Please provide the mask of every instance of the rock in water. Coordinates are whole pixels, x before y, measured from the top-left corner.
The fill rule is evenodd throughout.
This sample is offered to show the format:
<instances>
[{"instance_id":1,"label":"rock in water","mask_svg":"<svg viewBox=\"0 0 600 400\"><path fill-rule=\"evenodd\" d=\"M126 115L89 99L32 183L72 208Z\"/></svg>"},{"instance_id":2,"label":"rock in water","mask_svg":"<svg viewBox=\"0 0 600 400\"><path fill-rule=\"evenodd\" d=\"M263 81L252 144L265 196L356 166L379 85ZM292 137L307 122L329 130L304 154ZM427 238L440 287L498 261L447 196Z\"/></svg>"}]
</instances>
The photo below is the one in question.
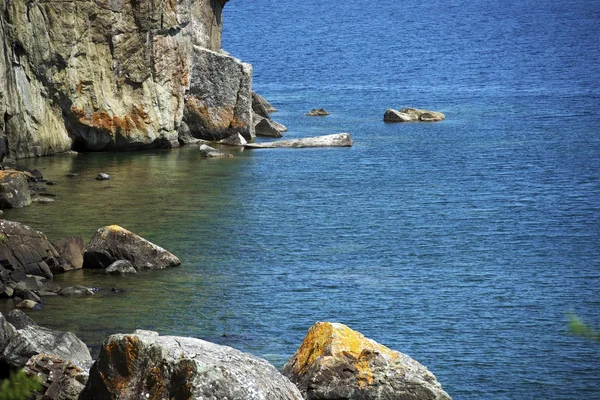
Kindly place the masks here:
<instances>
[{"instance_id":1,"label":"rock in water","mask_svg":"<svg viewBox=\"0 0 600 400\"><path fill-rule=\"evenodd\" d=\"M111 180L112 178L109 174L103 173L99 173L96 177L95 179L98 180Z\"/></svg>"},{"instance_id":2,"label":"rock in water","mask_svg":"<svg viewBox=\"0 0 600 400\"><path fill-rule=\"evenodd\" d=\"M309 138L284 140L262 143L249 143L244 146L247 148L297 148L320 147L349 147L353 145L353 141L349 133L342 133L336 134Z\"/></svg>"},{"instance_id":3,"label":"rock in water","mask_svg":"<svg viewBox=\"0 0 600 400\"><path fill-rule=\"evenodd\" d=\"M310 116L327 116L330 114L325 109L321 108L314 108L305 115Z\"/></svg>"},{"instance_id":4,"label":"rock in water","mask_svg":"<svg viewBox=\"0 0 600 400\"><path fill-rule=\"evenodd\" d=\"M277 112L277 109L268 101L264 97L260 95L255 92L252 92L252 107L254 112L265 118L269 118L268 114L273 112Z\"/></svg>"},{"instance_id":5,"label":"rock in water","mask_svg":"<svg viewBox=\"0 0 600 400\"><path fill-rule=\"evenodd\" d=\"M91 288L85 286L79 285L75 285L73 286L67 287L59 291L58 294L62 296L89 296L94 295L94 290Z\"/></svg>"},{"instance_id":6,"label":"rock in water","mask_svg":"<svg viewBox=\"0 0 600 400\"><path fill-rule=\"evenodd\" d=\"M235 134L222 140L217 143L222 144L233 146L242 146L246 144L247 144L247 142L242 135L238 134Z\"/></svg>"},{"instance_id":7,"label":"rock in water","mask_svg":"<svg viewBox=\"0 0 600 400\"><path fill-rule=\"evenodd\" d=\"M116 275L136 274L138 272L129 261L125 260L118 260L111 264L105 271L107 274Z\"/></svg>"},{"instance_id":8,"label":"rock in water","mask_svg":"<svg viewBox=\"0 0 600 400\"><path fill-rule=\"evenodd\" d=\"M217 399L240 400L302 400L298 389L266 361L231 348L196 339L182 337L160 336L152 332L137 331L137 335L111 335L102 345L98 359L91 368L89 378L85 388L81 394L81 398L101 400L107 399L135 400L147 398L158 399Z\"/></svg>"},{"instance_id":9,"label":"rock in water","mask_svg":"<svg viewBox=\"0 0 600 400\"><path fill-rule=\"evenodd\" d=\"M199 150L202 156L202 157L209 158L226 158L233 157L231 154L223 152L219 150L204 144L203 144L199 146Z\"/></svg>"},{"instance_id":10,"label":"rock in water","mask_svg":"<svg viewBox=\"0 0 600 400\"><path fill-rule=\"evenodd\" d=\"M194 138L212 141L219 141L238 132L248 141L254 138L254 128L252 122L252 98L251 94L252 76L252 66L229 56L198 47L194 47L193 56L193 66L190 76L190 89L185 99L184 118L189 128L191 134Z\"/></svg>"},{"instance_id":11,"label":"rock in water","mask_svg":"<svg viewBox=\"0 0 600 400\"><path fill-rule=\"evenodd\" d=\"M173 267L181 264L180 260L175 256L166 250L123 228L117 225L112 225L99 229L86 248L84 256L84 268L101 268L105 269L110 266L113 262L120 260L129 260L137 270L144 269L161 269L169 267Z\"/></svg>"},{"instance_id":12,"label":"rock in water","mask_svg":"<svg viewBox=\"0 0 600 400\"><path fill-rule=\"evenodd\" d=\"M384 122L436 122L441 121L445 119L445 115L443 113L439 112L410 108L403 108L400 110L390 109L392 108L386 110L384 114Z\"/></svg>"},{"instance_id":13,"label":"rock in water","mask_svg":"<svg viewBox=\"0 0 600 400\"><path fill-rule=\"evenodd\" d=\"M450 396L445 393L433 374L422 365L406 355L388 348L339 323L319 322L312 327L298 350L282 368L282 373L298 386L305 399L318 400L322 399L373 400L449 400Z\"/></svg>"},{"instance_id":14,"label":"rock in water","mask_svg":"<svg viewBox=\"0 0 600 400\"><path fill-rule=\"evenodd\" d=\"M274 122L269 119L264 118L255 127L255 132L256 136L278 138L283 137L281 133L273 123Z\"/></svg>"},{"instance_id":15,"label":"rock in water","mask_svg":"<svg viewBox=\"0 0 600 400\"><path fill-rule=\"evenodd\" d=\"M21 208L30 205L32 201L29 188L25 174L23 172L12 170L0 170L0 208Z\"/></svg>"},{"instance_id":16,"label":"rock in water","mask_svg":"<svg viewBox=\"0 0 600 400\"><path fill-rule=\"evenodd\" d=\"M67 237L54 244L54 247L60 255L61 259L61 264L58 268L54 268L52 272L63 272L76 269L81 269L83 266L83 256L85 249L85 244L83 238L76 236L71 237Z\"/></svg>"}]
</instances>

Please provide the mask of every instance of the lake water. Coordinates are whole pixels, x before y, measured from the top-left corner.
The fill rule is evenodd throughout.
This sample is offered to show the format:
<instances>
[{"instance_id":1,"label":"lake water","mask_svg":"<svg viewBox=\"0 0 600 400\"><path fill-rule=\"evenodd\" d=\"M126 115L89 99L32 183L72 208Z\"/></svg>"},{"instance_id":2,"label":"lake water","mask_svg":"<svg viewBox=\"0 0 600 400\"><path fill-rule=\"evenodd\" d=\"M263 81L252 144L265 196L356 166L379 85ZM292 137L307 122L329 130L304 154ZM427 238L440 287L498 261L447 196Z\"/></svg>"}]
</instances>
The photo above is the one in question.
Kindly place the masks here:
<instances>
[{"instance_id":1,"label":"lake water","mask_svg":"<svg viewBox=\"0 0 600 400\"><path fill-rule=\"evenodd\" d=\"M428 367L455 399L600 399L600 345L568 334L566 313L573 311L592 325L600 328L600 6L585 0L533 1L380 2L262 1L234 0L225 7L224 49L254 65L254 87L280 109L273 117L288 126L290 138L349 131L356 146L342 149L255 150L237 153L234 159L202 160L194 148L124 154L84 154L22 161L59 183L48 190L56 194L56 203L5 212L6 218L21 221L44 231L51 240L78 233L88 241L100 226L117 223L172 251L183 260L182 267L120 279L82 270L56 277L64 285L78 283L106 288L90 299L48 298L44 310L29 313L40 324L73 331L96 348L106 335L140 328L204 338L257 354L280 366L293 354L310 326L320 320L339 321L392 348L407 353ZM444 111L445 122L426 124L383 124L384 109L407 106ZM313 107L324 107L332 113L323 119L303 116ZM95 182L97 172L111 173L113 181ZM110 287L126 288L126 294L112 294ZM76 178L64 177L69 171L81 174Z\"/></svg>"}]
</instances>

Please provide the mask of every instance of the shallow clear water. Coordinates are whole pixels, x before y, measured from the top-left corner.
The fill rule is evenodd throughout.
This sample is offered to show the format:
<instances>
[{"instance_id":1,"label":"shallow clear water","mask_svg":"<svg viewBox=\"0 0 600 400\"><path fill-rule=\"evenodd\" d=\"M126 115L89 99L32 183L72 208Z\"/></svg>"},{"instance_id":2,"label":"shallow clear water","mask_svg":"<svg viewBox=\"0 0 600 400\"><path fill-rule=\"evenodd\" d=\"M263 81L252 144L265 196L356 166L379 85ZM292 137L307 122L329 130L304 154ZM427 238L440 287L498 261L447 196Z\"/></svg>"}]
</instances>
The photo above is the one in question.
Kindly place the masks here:
<instances>
[{"instance_id":1,"label":"shallow clear water","mask_svg":"<svg viewBox=\"0 0 600 400\"><path fill-rule=\"evenodd\" d=\"M124 154L90 154L23 161L59 184L48 189L57 194L56 203L8 211L4 216L33 225L54 239L78 233L88 240L99 227L115 222L176 253L184 262L180 268L121 279L86 271L57 276L63 284L82 283L106 288L95 297L83 299L47 298L45 310L30 313L41 324L74 331L95 347L108 334L142 328L211 339L265 357L279 367L295 351L307 330L317 320L339 321L390 347L405 352L429 367L455 399L600 399L600 345L567 334L566 313L573 310L593 326L600 326L600 135L600 44L600 8L587 1L454 2L397 2L385 0L372 5L352 0L335 5L314 1L235 1L229 2L225 10L224 49L254 65L254 87L281 110L272 116L289 127L288 138L350 131L356 144L350 149L255 150L238 153L233 160L201 160L194 148ZM447 121L433 124L384 124L381 120L386 107L424 107L445 112ZM333 114L322 119L303 116L313 107L325 107ZM97 182L92 178L100 171L115 176L111 182ZM111 286L128 289L124 294L110 294ZM81 173L78 178L65 178L68 171Z\"/></svg>"}]
</instances>

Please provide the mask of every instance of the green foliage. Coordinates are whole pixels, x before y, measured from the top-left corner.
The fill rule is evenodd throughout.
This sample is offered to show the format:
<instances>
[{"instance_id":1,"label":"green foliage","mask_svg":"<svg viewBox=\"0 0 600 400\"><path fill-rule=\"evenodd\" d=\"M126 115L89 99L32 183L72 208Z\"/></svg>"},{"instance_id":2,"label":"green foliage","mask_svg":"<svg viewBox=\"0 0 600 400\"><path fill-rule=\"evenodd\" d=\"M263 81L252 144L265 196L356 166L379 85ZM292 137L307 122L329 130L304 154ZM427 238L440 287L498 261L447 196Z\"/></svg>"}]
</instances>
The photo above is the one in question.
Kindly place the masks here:
<instances>
[{"instance_id":1,"label":"green foliage","mask_svg":"<svg viewBox=\"0 0 600 400\"><path fill-rule=\"evenodd\" d=\"M582 321L574 314L569 314L569 321L568 328L570 332L578 336L584 337L592 340L600 343L600 332L592 328L587 325Z\"/></svg>"},{"instance_id":2,"label":"green foliage","mask_svg":"<svg viewBox=\"0 0 600 400\"><path fill-rule=\"evenodd\" d=\"M11 372L9 378L3 380L0 386L0 400L22 400L28 398L36 392L42 389L42 386L40 378L36 376L30 377L22 370L15 372Z\"/></svg>"}]
</instances>

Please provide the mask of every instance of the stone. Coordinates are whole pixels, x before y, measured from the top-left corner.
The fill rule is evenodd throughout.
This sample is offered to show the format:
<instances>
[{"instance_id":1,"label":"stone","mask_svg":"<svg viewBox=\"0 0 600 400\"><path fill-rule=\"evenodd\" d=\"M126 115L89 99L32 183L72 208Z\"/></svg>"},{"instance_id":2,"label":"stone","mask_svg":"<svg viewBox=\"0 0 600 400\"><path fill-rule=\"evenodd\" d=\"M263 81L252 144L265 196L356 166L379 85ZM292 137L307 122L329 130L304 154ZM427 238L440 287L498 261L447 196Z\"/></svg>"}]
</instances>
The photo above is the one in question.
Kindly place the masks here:
<instances>
[{"instance_id":1,"label":"stone","mask_svg":"<svg viewBox=\"0 0 600 400\"><path fill-rule=\"evenodd\" d=\"M59 266L55 267L52 271L54 273L64 272L72 270L81 269L83 266L83 257L85 250L85 244L83 238L76 236L69 237L66 237L55 243L54 242L54 247L59 254L61 262Z\"/></svg>"},{"instance_id":2,"label":"stone","mask_svg":"<svg viewBox=\"0 0 600 400\"><path fill-rule=\"evenodd\" d=\"M108 174L104 173L100 173L94 178L97 180L110 180L113 178Z\"/></svg>"},{"instance_id":3,"label":"stone","mask_svg":"<svg viewBox=\"0 0 600 400\"><path fill-rule=\"evenodd\" d=\"M177 146L177 130L182 119L185 93L195 85L191 80L195 60L191 57L197 47L219 51L221 46L222 10L226 0L199 0L195 1L152 2L126 1L44 2L28 3L23 1L1 2L3 11L0 16L0 133L6 136L7 151L0 158L22 158L69 152L72 148L89 151ZM221 92L220 82L215 82L209 89ZM215 91L206 96L219 96Z\"/></svg>"},{"instance_id":4,"label":"stone","mask_svg":"<svg viewBox=\"0 0 600 400\"><path fill-rule=\"evenodd\" d=\"M411 122L419 120L415 118L408 114L402 113L400 111L392 109L387 109L384 115L384 122Z\"/></svg>"},{"instance_id":5,"label":"stone","mask_svg":"<svg viewBox=\"0 0 600 400\"><path fill-rule=\"evenodd\" d=\"M94 295L95 291L91 288L80 285L76 285L64 288L58 292L59 295L64 296L85 296Z\"/></svg>"},{"instance_id":6,"label":"stone","mask_svg":"<svg viewBox=\"0 0 600 400\"><path fill-rule=\"evenodd\" d=\"M51 279L53 276L51 269L60 265L60 256L51 244L47 239L44 234L18 222L9 221L0 219L0 276L6 274L5 278L17 282L25 280L28 275L40 276L44 278Z\"/></svg>"},{"instance_id":7,"label":"stone","mask_svg":"<svg viewBox=\"0 0 600 400\"><path fill-rule=\"evenodd\" d=\"M199 148L200 153L202 157L209 158L228 158L233 157L232 155L219 150L209 146L205 144L201 144Z\"/></svg>"},{"instance_id":8,"label":"stone","mask_svg":"<svg viewBox=\"0 0 600 400\"><path fill-rule=\"evenodd\" d=\"M36 376L40 378L43 386L41 392L36 394L36 400L56 399L65 400L78 400L88 378L88 374L85 370L69 361L53 355L45 354L36 354L29 359L24 368L25 372L30 376Z\"/></svg>"},{"instance_id":9,"label":"stone","mask_svg":"<svg viewBox=\"0 0 600 400\"><path fill-rule=\"evenodd\" d=\"M342 133L338 134L334 134L309 138L285 140L261 143L249 143L245 145L245 148L255 149L266 148L296 148L319 147L349 147L353 145L353 141L349 133Z\"/></svg>"},{"instance_id":10,"label":"stone","mask_svg":"<svg viewBox=\"0 0 600 400\"><path fill-rule=\"evenodd\" d=\"M84 268L100 268L105 269L110 266L113 262L120 260L129 260L137 270L144 269L160 269L177 266L182 263L177 257L166 250L127 230L117 225L111 225L99 229L86 248L84 255Z\"/></svg>"},{"instance_id":11,"label":"stone","mask_svg":"<svg viewBox=\"0 0 600 400\"><path fill-rule=\"evenodd\" d=\"M391 108L386 110L384 114L384 122L436 122L441 121L445 119L445 115L440 112L430 111L421 109L409 108L403 108L399 110L391 109Z\"/></svg>"},{"instance_id":12,"label":"stone","mask_svg":"<svg viewBox=\"0 0 600 400\"><path fill-rule=\"evenodd\" d=\"M15 307L19 309L35 309L39 304L39 303L33 300L27 299L23 299L25 300L20 301L15 304Z\"/></svg>"},{"instance_id":13,"label":"stone","mask_svg":"<svg viewBox=\"0 0 600 400\"><path fill-rule=\"evenodd\" d=\"M32 202L43 204L47 204L55 202L55 199L47 197L41 196L36 196L31 199Z\"/></svg>"},{"instance_id":14,"label":"stone","mask_svg":"<svg viewBox=\"0 0 600 400\"><path fill-rule=\"evenodd\" d=\"M268 114L278 111L273 105L262 96L255 92L252 92L252 107L255 112L265 118L269 118ZM257 109L264 112L264 113L257 111Z\"/></svg>"},{"instance_id":15,"label":"stone","mask_svg":"<svg viewBox=\"0 0 600 400\"><path fill-rule=\"evenodd\" d=\"M168 336L159 336L152 332L146 333L138 331L138 335L113 335L106 339L102 346L97 360L91 368L88 381L81 394L81 398L134 400L146 398L159 399L217 399L240 400L301 400L302 398L297 388L279 373L274 367L264 360L228 347L215 344L198 339Z\"/></svg>"},{"instance_id":16,"label":"stone","mask_svg":"<svg viewBox=\"0 0 600 400\"><path fill-rule=\"evenodd\" d=\"M278 138L282 137L281 132L276 128L271 120L265 118L258 123L255 127L255 132L256 136Z\"/></svg>"},{"instance_id":17,"label":"stone","mask_svg":"<svg viewBox=\"0 0 600 400\"><path fill-rule=\"evenodd\" d=\"M108 267L104 270L108 274L115 275L136 274L137 272L133 265L129 261L125 260L119 260L114 262Z\"/></svg>"},{"instance_id":18,"label":"stone","mask_svg":"<svg viewBox=\"0 0 600 400\"><path fill-rule=\"evenodd\" d=\"M310 116L327 116L330 114L325 109L321 108L314 108L305 115Z\"/></svg>"},{"instance_id":19,"label":"stone","mask_svg":"<svg viewBox=\"0 0 600 400\"><path fill-rule=\"evenodd\" d=\"M23 329L29 326L38 326L35 322L23 312L19 310L13 310L6 315L6 321L12 325L16 329Z\"/></svg>"},{"instance_id":20,"label":"stone","mask_svg":"<svg viewBox=\"0 0 600 400\"><path fill-rule=\"evenodd\" d=\"M13 335L16 330L14 326L8 322L2 313L0 313L0 353L8 343L10 339Z\"/></svg>"},{"instance_id":21,"label":"stone","mask_svg":"<svg viewBox=\"0 0 600 400\"><path fill-rule=\"evenodd\" d=\"M425 367L405 354L390 349L339 323L317 322L308 332L299 349L282 368L282 373L298 387L305 399L317 400L324 399L373 400L450 400L450 396L445 392L433 374Z\"/></svg>"},{"instance_id":22,"label":"stone","mask_svg":"<svg viewBox=\"0 0 600 400\"><path fill-rule=\"evenodd\" d=\"M31 204L31 198L26 176L23 172L12 170L0 170L0 208L21 208Z\"/></svg>"},{"instance_id":23,"label":"stone","mask_svg":"<svg viewBox=\"0 0 600 400\"><path fill-rule=\"evenodd\" d=\"M239 132L246 140L251 140L255 137L252 121L252 98L251 94L252 78L252 66L232 57L195 46L192 53L192 62L193 66L190 75L190 89L185 98L184 113L184 120L194 138L212 141L220 140Z\"/></svg>"},{"instance_id":24,"label":"stone","mask_svg":"<svg viewBox=\"0 0 600 400\"><path fill-rule=\"evenodd\" d=\"M247 142L245 138L240 134L234 134L216 143L233 146L242 146L246 144L247 144Z\"/></svg>"},{"instance_id":25,"label":"stone","mask_svg":"<svg viewBox=\"0 0 600 400\"><path fill-rule=\"evenodd\" d=\"M33 355L44 353L54 355L64 360L68 360L73 363L85 369L89 367L92 362L92 358L87 347L74 333L68 332L55 331L35 325L29 325L21 329L17 329L11 337L0 355L0 360L6 364L14 368L22 368Z\"/></svg>"},{"instance_id":26,"label":"stone","mask_svg":"<svg viewBox=\"0 0 600 400\"><path fill-rule=\"evenodd\" d=\"M32 275L26 275L25 281L21 281L24 283L27 290L31 290L35 291L40 290L43 286L48 280L47 279L40 276Z\"/></svg>"},{"instance_id":27,"label":"stone","mask_svg":"<svg viewBox=\"0 0 600 400\"><path fill-rule=\"evenodd\" d=\"M286 132L288 131L287 127L280 123L276 121L272 120L271 121L272 126L280 132Z\"/></svg>"},{"instance_id":28,"label":"stone","mask_svg":"<svg viewBox=\"0 0 600 400\"><path fill-rule=\"evenodd\" d=\"M34 302L37 303L41 303L41 299L37 294L32 291L28 289L23 293L23 296L22 296L25 301L29 300Z\"/></svg>"}]
</instances>

